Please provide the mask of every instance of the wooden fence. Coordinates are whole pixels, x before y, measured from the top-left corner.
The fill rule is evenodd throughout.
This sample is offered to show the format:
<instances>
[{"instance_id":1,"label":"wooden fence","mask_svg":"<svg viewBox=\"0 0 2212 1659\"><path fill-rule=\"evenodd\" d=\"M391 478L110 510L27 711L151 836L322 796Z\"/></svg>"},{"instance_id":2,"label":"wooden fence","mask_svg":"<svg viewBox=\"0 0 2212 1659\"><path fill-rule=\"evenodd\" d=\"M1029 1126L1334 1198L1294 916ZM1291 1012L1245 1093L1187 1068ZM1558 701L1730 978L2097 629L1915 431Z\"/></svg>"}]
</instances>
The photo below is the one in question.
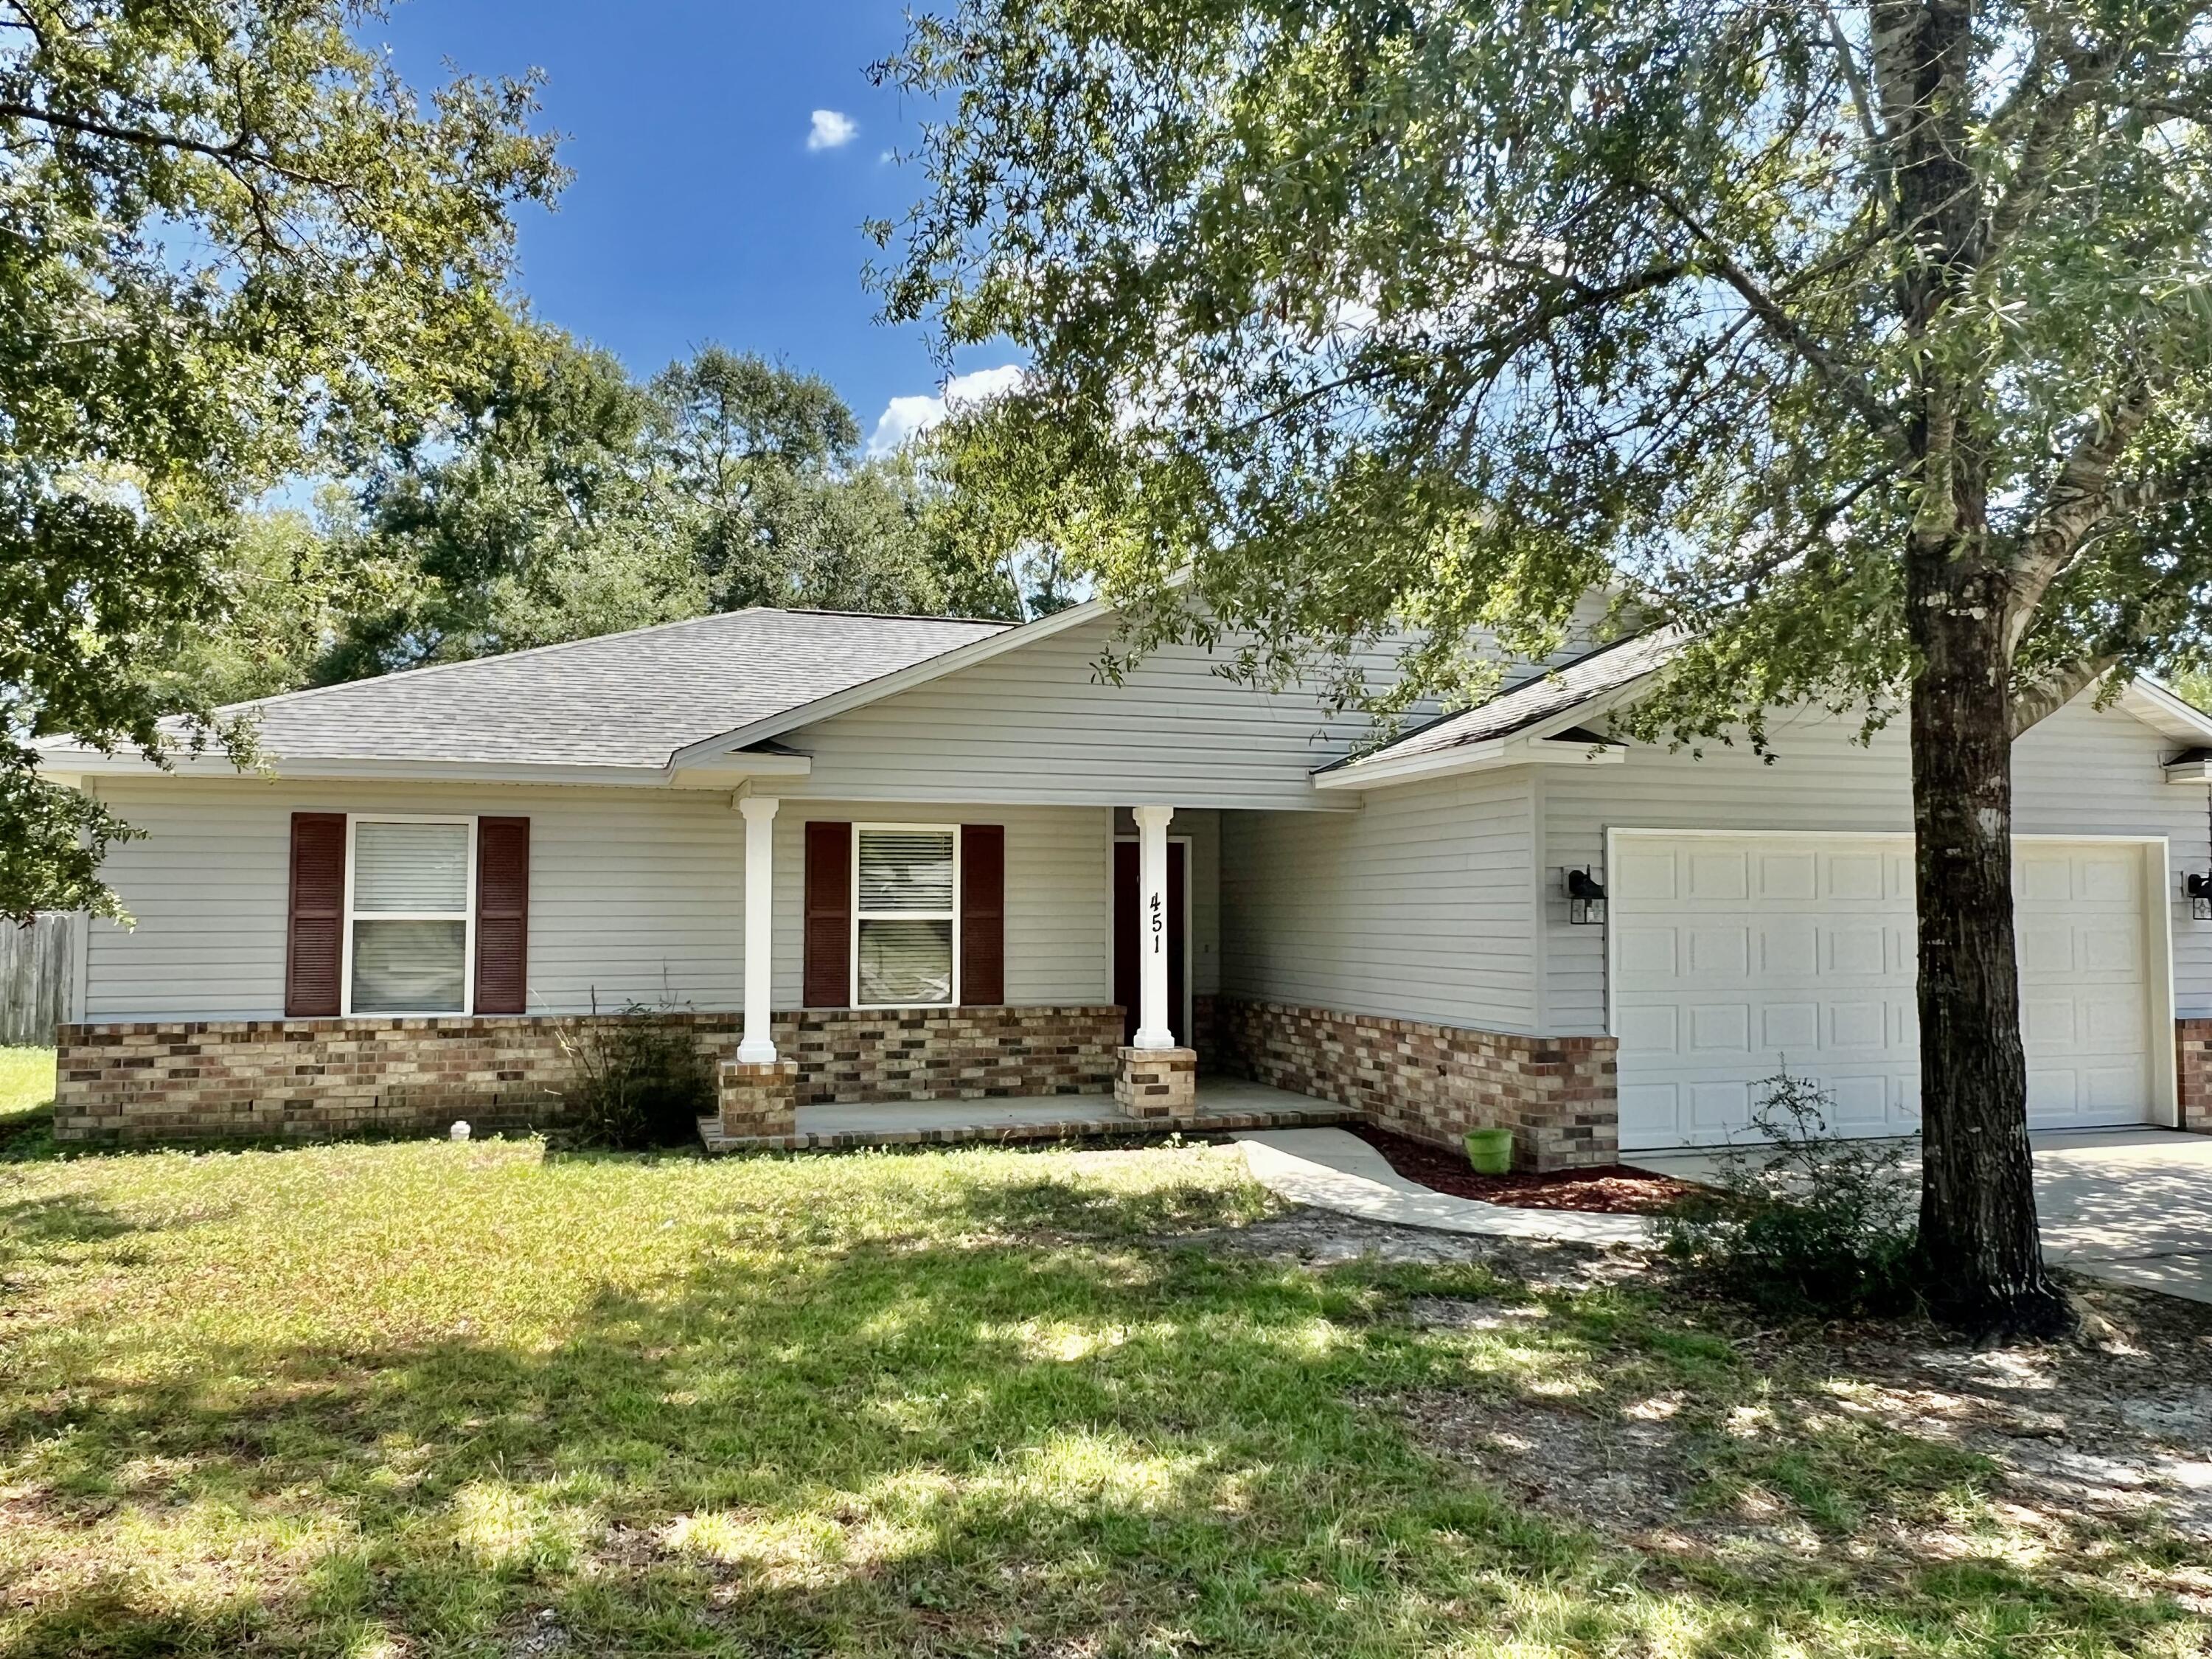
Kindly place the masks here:
<instances>
[{"instance_id":1,"label":"wooden fence","mask_svg":"<svg viewBox=\"0 0 2212 1659\"><path fill-rule=\"evenodd\" d=\"M0 919L0 1044L52 1044L55 1025L68 1019L70 1012L74 919L66 915L41 916L27 927Z\"/></svg>"}]
</instances>

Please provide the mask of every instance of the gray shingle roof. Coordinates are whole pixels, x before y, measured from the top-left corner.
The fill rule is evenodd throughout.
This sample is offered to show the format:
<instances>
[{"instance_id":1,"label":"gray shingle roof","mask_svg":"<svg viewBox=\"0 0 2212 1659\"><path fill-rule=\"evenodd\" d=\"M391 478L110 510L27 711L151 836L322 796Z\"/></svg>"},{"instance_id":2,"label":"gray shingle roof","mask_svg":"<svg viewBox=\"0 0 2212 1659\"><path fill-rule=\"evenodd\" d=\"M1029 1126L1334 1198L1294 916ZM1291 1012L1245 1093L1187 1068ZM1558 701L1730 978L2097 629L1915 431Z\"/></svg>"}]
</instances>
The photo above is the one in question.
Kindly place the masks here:
<instances>
[{"instance_id":1,"label":"gray shingle roof","mask_svg":"<svg viewBox=\"0 0 2212 1659\"><path fill-rule=\"evenodd\" d=\"M1664 628L1607 645L1532 678L1476 707L1437 719L1378 749L1332 763L1325 771L1378 761L1406 759L1510 736L1570 712L1658 668L1680 649L1687 636L1680 629Z\"/></svg>"},{"instance_id":2,"label":"gray shingle roof","mask_svg":"<svg viewBox=\"0 0 2212 1659\"><path fill-rule=\"evenodd\" d=\"M235 707L258 714L261 744L276 761L344 760L663 768L676 750L1005 631L1008 623L755 609L270 697Z\"/></svg>"}]
</instances>

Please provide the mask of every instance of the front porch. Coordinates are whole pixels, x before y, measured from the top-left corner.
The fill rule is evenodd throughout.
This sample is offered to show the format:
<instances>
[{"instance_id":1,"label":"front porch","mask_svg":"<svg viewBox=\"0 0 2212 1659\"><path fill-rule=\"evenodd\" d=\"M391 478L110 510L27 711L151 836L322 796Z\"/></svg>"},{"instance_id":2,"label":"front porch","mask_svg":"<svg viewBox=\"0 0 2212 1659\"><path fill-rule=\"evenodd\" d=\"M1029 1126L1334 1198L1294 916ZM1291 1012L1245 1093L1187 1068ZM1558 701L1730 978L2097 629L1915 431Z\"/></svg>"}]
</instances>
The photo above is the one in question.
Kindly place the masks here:
<instances>
[{"instance_id":1,"label":"front porch","mask_svg":"<svg viewBox=\"0 0 2212 1659\"><path fill-rule=\"evenodd\" d=\"M793 1112L794 1131L788 1134L728 1135L719 1115L700 1119L700 1137L709 1152L822 1151L878 1146L1055 1140L1133 1135L1237 1133L1271 1128L1322 1127L1359 1120L1361 1114L1334 1103L1242 1079L1204 1078L1197 1084L1191 1111L1164 1116L1137 1115L1119 1105L1111 1095L1049 1095L977 1100L921 1101L799 1106Z\"/></svg>"}]
</instances>

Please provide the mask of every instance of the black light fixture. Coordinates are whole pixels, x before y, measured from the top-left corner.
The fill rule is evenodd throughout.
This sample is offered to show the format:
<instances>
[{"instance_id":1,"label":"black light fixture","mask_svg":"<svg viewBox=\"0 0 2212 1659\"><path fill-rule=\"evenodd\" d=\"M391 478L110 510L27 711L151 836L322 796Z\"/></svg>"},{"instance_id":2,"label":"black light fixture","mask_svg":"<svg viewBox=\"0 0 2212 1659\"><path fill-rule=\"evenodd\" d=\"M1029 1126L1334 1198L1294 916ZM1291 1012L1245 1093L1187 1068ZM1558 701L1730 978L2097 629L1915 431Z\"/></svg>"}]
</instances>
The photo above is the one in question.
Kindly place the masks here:
<instances>
[{"instance_id":1,"label":"black light fixture","mask_svg":"<svg viewBox=\"0 0 2212 1659\"><path fill-rule=\"evenodd\" d=\"M1594 878L1588 867L1570 867L1564 872L1564 884L1569 902L1569 919L1572 925L1601 925L1607 921L1607 892L1602 884Z\"/></svg>"},{"instance_id":2,"label":"black light fixture","mask_svg":"<svg viewBox=\"0 0 2212 1659\"><path fill-rule=\"evenodd\" d=\"M2192 919L2197 921L2212 921L2212 873L2202 874L2185 874L2184 882L2185 893L2190 901ZM2212 792L2208 792L2208 827L2212 829Z\"/></svg>"}]
</instances>

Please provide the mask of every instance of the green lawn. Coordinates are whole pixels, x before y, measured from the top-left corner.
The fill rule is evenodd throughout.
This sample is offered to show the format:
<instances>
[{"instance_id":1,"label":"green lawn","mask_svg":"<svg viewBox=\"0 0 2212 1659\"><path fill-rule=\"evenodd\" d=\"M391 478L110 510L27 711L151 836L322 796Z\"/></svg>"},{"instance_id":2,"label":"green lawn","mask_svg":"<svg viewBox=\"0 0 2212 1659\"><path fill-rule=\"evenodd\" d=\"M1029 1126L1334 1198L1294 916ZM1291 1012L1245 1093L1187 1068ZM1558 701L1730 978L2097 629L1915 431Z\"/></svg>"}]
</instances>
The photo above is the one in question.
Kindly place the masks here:
<instances>
[{"instance_id":1,"label":"green lawn","mask_svg":"<svg viewBox=\"0 0 2212 1659\"><path fill-rule=\"evenodd\" d=\"M1278 1223L1230 1149L1182 1146L1124 1153L987 1151L740 1160L563 1158L520 1143L360 1145L240 1153L103 1155L0 1167L0 1655L623 1653L1044 1655L2177 1655L2203 1653L2212 1626L2185 1606L2196 1558L2154 1524L2057 1526L1997 1502L1982 1456L1885 1425L1805 1347L1764 1344L1721 1311L1622 1286L1536 1293L1477 1264L1313 1266L1162 1237ZM1677 1547L1634 1544L1558 1501L1437 1450L1418 1425L1442 1414L1461 1423L1579 1425L1601 1462L1626 1427L1663 1419L1687 1476ZM1472 1297L1486 1316L1436 1322Z\"/></svg>"}]
</instances>

